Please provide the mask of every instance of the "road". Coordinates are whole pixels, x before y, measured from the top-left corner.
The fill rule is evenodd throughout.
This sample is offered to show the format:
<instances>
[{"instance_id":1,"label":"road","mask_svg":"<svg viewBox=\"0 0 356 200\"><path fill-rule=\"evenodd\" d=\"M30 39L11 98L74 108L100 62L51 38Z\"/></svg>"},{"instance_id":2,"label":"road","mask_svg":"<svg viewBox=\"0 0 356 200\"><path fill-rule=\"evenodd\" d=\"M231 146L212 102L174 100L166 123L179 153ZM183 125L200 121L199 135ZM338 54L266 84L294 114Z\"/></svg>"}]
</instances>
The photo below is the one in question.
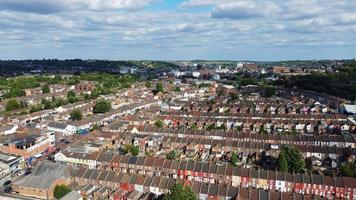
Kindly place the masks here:
<instances>
[{"instance_id":1,"label":"road","mask_svg":"<svg viewBox=\"0 0 356 200\"><path fill-rule=\"evenodd\" d=\"M0 192L0 199L3 200L39 200L36 198L27 197L16 195L18 194L6 193Z\"/></svg>"}]
</instances>

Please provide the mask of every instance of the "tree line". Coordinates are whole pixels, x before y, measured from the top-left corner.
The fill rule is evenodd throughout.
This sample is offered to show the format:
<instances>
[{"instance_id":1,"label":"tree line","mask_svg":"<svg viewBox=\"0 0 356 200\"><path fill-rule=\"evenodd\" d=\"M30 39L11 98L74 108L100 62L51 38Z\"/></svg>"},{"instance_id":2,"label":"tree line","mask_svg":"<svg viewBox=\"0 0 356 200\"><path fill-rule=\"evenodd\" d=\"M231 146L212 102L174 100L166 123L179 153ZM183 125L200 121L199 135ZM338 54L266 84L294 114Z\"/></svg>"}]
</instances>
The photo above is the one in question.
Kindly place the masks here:
<instances>
[{"instance_id":1,"label":"tree line","mask_svg":"<svg viewBox=\"0 0 356 200\"><path fill-rule=\"evenodd\" d=\"M308 90L327 94L347 99L352 100L356 100L356 61L347 64L342 68L340 68L337 72L333 73L329 72L325 73L314 72L309 75L301 76L294 76L282 81L278 81L277 84L282 84L290 88L296 87L304 90Z\"/></svg>"}]
</instances>

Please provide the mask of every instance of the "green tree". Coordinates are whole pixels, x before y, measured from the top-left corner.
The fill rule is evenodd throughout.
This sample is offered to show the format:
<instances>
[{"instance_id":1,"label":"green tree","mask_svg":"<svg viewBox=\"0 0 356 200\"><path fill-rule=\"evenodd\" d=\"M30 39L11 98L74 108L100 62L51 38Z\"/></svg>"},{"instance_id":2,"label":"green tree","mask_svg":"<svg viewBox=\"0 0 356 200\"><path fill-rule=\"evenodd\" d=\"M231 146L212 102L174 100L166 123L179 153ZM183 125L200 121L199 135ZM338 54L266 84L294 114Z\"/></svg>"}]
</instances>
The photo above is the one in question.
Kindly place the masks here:
<instances>
[{"instance_id":1,"label":"green tree","mask_svg":"<svg viewBox=\"0 0 356 200\"><path fill-rule=\"evenodd\" d=\"M231 161L230 161L233 166L237 166L236 165L238 161L238 156L236 152L232 152L231 157Z\"/></svg>"},{"instance_id":2,"label":"green tree","mask_svg":"<svg viewBox=\"0 0 356 200\"><path fill-rule=\"evenodd\" d=\"M176 153L174 151L170 151L167 155L166 158L169 160L174 160L176 157Z\"/></svg>"},{"instance_id":3,"label":"green tree","mask_svg":"<svg viewBox=\"0 0 356 200\"><path fill-rule=\"evenodd\" d=\"M65 100L63 98L59 98L55 100L57 101L55 103L56 107L58 107L62 106L66 104Z\"/></svg>"},{"instance_id":4,"label":"green tree","mask_svg":"<svg viewBox=\"0 0 356 200\"><path fill-rule=\"evenodd\" d=\"M278 162L278 169L279 171L288 172L288 163L286 159L285 152L286 151L281 151L279 155Z\"/></svg>"},{"instance_id":5,"label":"green tree","mask_svg":"<svg viewBox=\"0 0 356 200\"><path fill-rule=\"evenodd\" d=\"M215 124L212 124L208 125L206 129L209 131L214 130L218 127L215 126Z\"/></svg>"},{"instance_id":6,"label":"green tree","mask_svg":"<svg viewBox=\"0 0 356 200\"><path fill-rule=\"evenodd\" d=\"M252 85L258 85L258 83L257 79L253 78L243 78L239 80L239 85L243 86Z\"/></svg>"},{"instance_id":7,"label":"green tree","mask_svg":"<svg viewBox=\"0 0 356 200\"><path fill-rule=\"evenodd\" d=\"M151 88L152 86L151 82L149 81L148 80L145 84L146 88Z\"/></svg>"},{"instance_id":8,"label":"green tree","mask_svg":"<svg viewBox=\"0 0 356 200\"><path fill-rule=\"evenodd\" d=\"M298 173L302 172L305 166L305 161L302 155L298 149L289 147L283 146L281 152L281 153L283 152L287 161L288 165L288 171L292 173Z\"/></svg>"},{"instance_id":9,"label":"green tree","mask_svg":"<svg viewBox=\"0 0 356 200\"><path fill-rule=\"evenodd\" d=\"M75 85L80 83L80 82L79 78L76 77L68 79L67 84L70 85Z\"/></svg>"},{"instance_id":10,"label":"green tree","mask_svg":"<svg viewBox=\"0 0 356 200\"><path fill-rule=\"evenodd\" d=\"M73 103L77 102L79 100L75 97L68 97L68 102L72 104Z\"/></svg>"},{"instance_id":11,"label":"green tree","mask_svg":"<svg viewBox=\"0 0 356 200\"><path fill-rule=\"evenodd\" d=\"M67 94L67 98L74 97L76 97L76 93L73 91L69 91Z\"/></svg>"},{"instance_id":12,"label":"green tree","mask_svg":"<svg viewBox=\"0 0 356 200\"><path fill-rule=\"evenodd\" d=\"M176 86L174 90L176 92L180 92L181 91L180 87Z\"/></svg>"},{"instance_id":13,"label":"green tree","mask_svg":"<svg viewBox=\"0 0 356 200\"><path fill-rule=\"evenodd\" d=\"M196 200L196 196L195 194L190 187L185 186L185 187L181 184L180 183L177 183L170 189L169 193L164 196L164 200Z\"/></svg>"},{"instance_id":14,"label":"green tree","mask_svg":"<svg viewBox=\"0 0 356 200\"><path fill-rule=\"evenodd\" d=\"M69 103L74 103L78 101L78 100L74 91L69 91L67 95L67 99Z\"/></svg>"},{"instance_id":15,"label":"green tree","mask_svg":"<svg viewBox=\"0 0 356 200\"><path fill-rule=\"evenodd\" d=\"M356 165L345 164L340 166L340 171L342 176L352 177L356 176Z\"/></svg>"},{"instance_id":16,"label":"green tree","mask_svg":"<svg viewBox=\"0 0 356 200\"><path fill-rule=\"evenodd\" d=\"M131 145L130 149L130 153L134 156L137 156L138 155L140 151L139 152L139 148L140 147L136 146Z\"/></svg>"},{"instance_id":17,"label":"green tree","mask_svg":"<svg viewBox=\"0 0 356 200\"><path fill-rule=\"evenodd\" d=\"M155 125L155 126L159 128L163 128L164 125L162 120L158 120L154 123Z\"/></svg>"},{"instance_id":18,"label":"green tree","mask_svg":"<svg viewBox=\"0 0 356 200\"><path fill-rule=\"evenodd\" d=\"M94 124L92 130L100 130L100 125L98 124Z\"/></svg>"},{"instance_id":19,"label":"green tree","mask_svg":"<svg viewBox=\"0 0 356 200\"><path fill-rule=\"evenodd\" d=\"M93 108L93 112L96 113L105 113L110 111L111 109L111 103L103 99L100 99L96 101L96 103Z\"/></svg>"},{"instance_id":20,"label":"green tree","mask_svg":"<svg viewBox=\"0 0 356 200\"><path fill-rule=\"evenodd\" d=\"M159 92L164 92L164 88L162 83L160 82L159 81L156 85L156 90Z\"/></svg>"},{"instance_id":21,"label":"green tree","mask_svg":"<svg viewBox=\"0 0 356 200\"><path fill-rule=\"evenodd\" d=\"M42 87L42 92L43 94L48 93L50 93L50 89L48 85L47 84Z\"/></svg>"},{"instance_id":22,"label":"green tree","mask_svg":"<svg viewBox=\"0 0 356 200\"><path fill-rule=\"evenodd\" d=\"M16 99L11 99L6 103L5 110L7 111L11 111L21 108L20 104L19 103Z\"/></svg>"},{"instance_id":23,"label":"green tree","mask_svg":"<svg viewBox=\"0 0 356 200\"><path fill-rule=\"evenodd\" d=\"M62 79L63 78L59 75L54 75L56 76L52 79L50 81L51 84L57 84L61 83Z\"/></svg>"},{"instance_id":24,"label":"green tree","mask_svg":"<svg viewBox=\"0 0 356 200\"><path fill-rule=\"evenodd\" d=\"M42 103L44 104L44 109L51 109L52 107L51 102L46 100Z\"/></svg>"},{"instance_id":25,"label":"green tree","mask_svg":"<svg viewBox=\"0 0 356 200\"><path fill-rule=\"evenodd\" d=\"M13 87L15 88L11 88L5 95L6 98L10 98L24 96L26 95L26 92L24 90L17 87Z\"/></svg>"},{"instance_id":26,"label":"green tree","mask_svg":"<svg viewBox=\"0 0 356 200\"><path fill-rule=\"evenodd\" d=\"M54 196L56 199L60 199L70 192L71 192L71 189L65 185L57 185L54 189Z\"/></svg>"},{"instance_id":27,"label":"green tree","mask_svg":"<svg viewBox=\"0 0 356 200\"><path fill-rule=\"evenodd\" d=\"M35 105L30 108L30 113L31 113L43 110L43 105L41 104L37 105Z\"/></svg>"},{"instance_id":28,"label":"green tree","mask_svg":"<svg viewBox=\"0 0 356 200\"><path fill-rule=\"evenodd\" d=\"M266 89L265 87L265 92L264 93L265 97L267 97L268 98L273 96L274 94L275 96L275 88L273 87L267 87Z\"/></svg>"},{"instance_id":29,"label":"green tree","mask_svg":"<svg viewBox=\"0 0 356 200\"><path fill-rule=\"evenodd\" d=\"M77 109L76 109L72 111L71 111L70 115L70 119L74 121L78 121L82 119L83 116L81 110Z\"/></svg>"}]
</instances>

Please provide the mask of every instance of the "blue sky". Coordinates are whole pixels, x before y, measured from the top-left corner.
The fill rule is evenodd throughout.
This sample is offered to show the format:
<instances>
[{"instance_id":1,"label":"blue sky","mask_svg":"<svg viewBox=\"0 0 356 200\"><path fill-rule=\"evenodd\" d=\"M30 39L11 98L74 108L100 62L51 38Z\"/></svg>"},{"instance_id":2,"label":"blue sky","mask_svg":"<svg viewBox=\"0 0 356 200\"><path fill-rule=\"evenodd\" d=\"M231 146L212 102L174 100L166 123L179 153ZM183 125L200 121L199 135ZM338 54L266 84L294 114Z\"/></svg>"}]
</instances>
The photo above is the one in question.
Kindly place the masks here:
<instances>
[{"instance_id":1,"label":"blue sky","mask_svg":"<svg viewBox=\"0 0 356 200\"><path fill-rule=\"evenodd\" d=\"M0 59L31 59L54 58L65 59L69 58L126 60L127 59L178 60L200 59L219 60L279 60L302 59L331 59L356 58L356 0L346 0L329 1L321 0L0 0Z\"/></svg>"}]
</instances>

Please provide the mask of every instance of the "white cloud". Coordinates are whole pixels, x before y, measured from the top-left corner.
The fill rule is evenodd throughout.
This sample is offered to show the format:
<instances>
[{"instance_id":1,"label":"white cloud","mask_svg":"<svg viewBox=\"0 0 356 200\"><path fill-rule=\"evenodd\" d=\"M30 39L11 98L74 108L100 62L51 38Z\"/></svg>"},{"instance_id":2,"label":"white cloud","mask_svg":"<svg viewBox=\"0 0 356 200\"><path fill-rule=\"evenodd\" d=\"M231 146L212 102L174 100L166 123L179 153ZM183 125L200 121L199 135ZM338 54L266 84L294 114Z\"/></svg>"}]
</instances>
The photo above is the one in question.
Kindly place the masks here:
<instances>
[{"instance_id":1,"label":"white cloud","mask_svg":"<svg viewBox=\"0 0 356 200\"><path fill-rule=\"evenodd\" d=\"M141 9L147 6L156 0L0 0L0 10L12 10L17 11L34 13L47 14L56 13L68 10L94 10L98 11L107 10L116 10L114 9L123 10L136 10Z\"/></svg>"},{"instance_id":2,"label":"white cloud","mask_svg":"<svg viewBox=\"0 0 356 200\"><path fill-rule=\"evenodd\" d=\"M344 44L350 48L355 47L356 42L353 34L356 29L356 17L350 6L350 1L342 0L320 4L321 0L248 0L192 0L186 1L179 5L180 9L163 10L145 9L154 0L33 0L31 5L22 0L5 0L0 0L0 58L6 58L10 55L30 55L44 57L50 56L62 58L75 57L130 59L139 58L146 59L193 59L200 58L221 59L228 58L235 59L240 58L247 59L263 55L268 56L270 51L272 58L287 56L299 52L303 53L304 48L314 49L314 51L334 45L340 47ZM203 9L193 10L202 5ZM330 55L336 52L329 50ZM132 10L143 9L138 12ZM40 8L41 6L49 9Z\"/></svg>"}]
</instances>

